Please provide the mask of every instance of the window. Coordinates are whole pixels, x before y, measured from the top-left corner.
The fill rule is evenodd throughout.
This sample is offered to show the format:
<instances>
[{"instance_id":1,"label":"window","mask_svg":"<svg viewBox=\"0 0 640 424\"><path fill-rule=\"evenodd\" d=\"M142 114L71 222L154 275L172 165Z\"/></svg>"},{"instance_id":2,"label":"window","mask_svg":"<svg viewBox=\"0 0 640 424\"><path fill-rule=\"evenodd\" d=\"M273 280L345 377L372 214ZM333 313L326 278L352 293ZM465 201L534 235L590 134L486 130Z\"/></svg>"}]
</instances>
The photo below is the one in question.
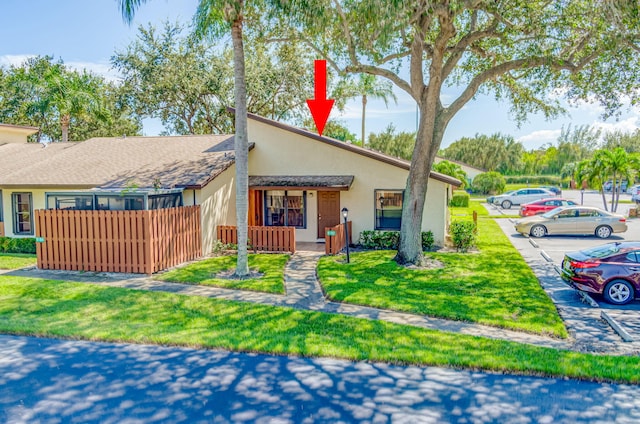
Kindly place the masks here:
<instances>
[{"instance_id":1,"label":"window","mask_svg":"<svg viewBox=\"0 0 640 424\"><path fill-rule=\"evenodd\" d=\"M96 198L96 210L144 210L144 196L139 196L101 195L103 196L98 195Z\"/></svg>"},{"instance_id":2,"label":"window","mask_svg":"<svg viewBox=\"0 0 640 424\"><path fill-rule=\"evenodd\" d=\"M155 195L149 196L148 200L149 204L148 206L149 210L178 207L182 205L182 193L175 193L173 194L159 195Z\"/></svg>"},{"instance_id":3,"label":"window","mask_svg":"<svg viewBox=\"0 0 640 424\"><path fill-rule=\"evenodd\" d=\"M265 192L265 226L289 226L299 228L306 228L306 192L302 191L292 191L274 190Z\"/></svg>"},{"instance_id":4,"label":"window","mask_svg":"<svg viewBox=\"0 0 640 424\"><path fill-rule=\"evenodd\" d=\"M93 195L57 195L47 194L47 208L50 209L77 210L92 210L94 209L93 205L94 199Z\"/></svg>"},{"instance_id":5,"label":"window","mask_svg":"<svg viewBox=\"0 0 640 424\"><path fill-rule=\"evenodd\" d=\"M375 230L400 230L401 222L403 198L403 190L375 190Z\"/></svg>"},{"instance_id":6,"label":"window","mask_svg":"<svg viewBox=\"0 0 640 424\"><path fill-rule=\"evenodd\" d=\"M31 193L13 193L12 195L14 226L14 234L33 235L32 206L32 197Z\"/></svg>"}]
</instances>

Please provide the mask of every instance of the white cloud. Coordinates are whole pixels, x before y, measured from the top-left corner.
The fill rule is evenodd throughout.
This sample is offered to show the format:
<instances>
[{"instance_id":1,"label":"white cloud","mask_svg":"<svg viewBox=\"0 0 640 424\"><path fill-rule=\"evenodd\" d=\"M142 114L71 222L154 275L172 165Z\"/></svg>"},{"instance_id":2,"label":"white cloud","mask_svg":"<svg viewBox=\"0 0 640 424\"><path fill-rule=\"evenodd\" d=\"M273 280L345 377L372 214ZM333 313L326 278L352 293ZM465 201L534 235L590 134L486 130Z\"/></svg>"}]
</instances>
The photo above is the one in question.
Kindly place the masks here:
<instances>
[{"instance_id":1,"label":"white cloud","mask_svg":"<svg viewBox=\"0 0 640 424\"><path fill-rule=\"evenodd\" d=\"M71 61L64 64L69 68L80 71L85 70L101 76L110 81L115 81L120 79L121 77L108 63L94 62ZM0 55L0 66L21 66L27 59L35 57L37 55L30 55L25 54L21 55Z\"/></svg>"},{"instance_id":2,"label":"white cloud","mask_svg":"<svg viewBox=\"0 0 640 424\"><path fill-rule=\"evenodd\" d=\"M545 144L550 143L555 143L561 134L561 129L556 129L552 130L538 130L526 135L520 137L516 140L520 142L527 148L534 149L540 147Z\"/></svg>"},{"instance_id":3,"label":"white cloud","mask_svg":"<svg viewBox=\"0 0 640 424\"><path fill-rule=\"evenodd\" d=\"M639 129L638 122L640 118L639 116L632 116L624 120L612 123L602 122L595 122L592 124L592 128L599 129L606 133L620 131L624 133L630 132L634 132L635 130Z\"/></svg>"},{"instance_id":4,"label":"white cloud","mask_svg":"<svg viewBox=\"0 0 640 424\"><path fill-rule=\"evenodd\" d=\"M4 67L13 66L19 66L23 64L26 60L32 57L35 57L35 55L0 55L0 66L6 66Z\"/></svg>"}]
</instances>

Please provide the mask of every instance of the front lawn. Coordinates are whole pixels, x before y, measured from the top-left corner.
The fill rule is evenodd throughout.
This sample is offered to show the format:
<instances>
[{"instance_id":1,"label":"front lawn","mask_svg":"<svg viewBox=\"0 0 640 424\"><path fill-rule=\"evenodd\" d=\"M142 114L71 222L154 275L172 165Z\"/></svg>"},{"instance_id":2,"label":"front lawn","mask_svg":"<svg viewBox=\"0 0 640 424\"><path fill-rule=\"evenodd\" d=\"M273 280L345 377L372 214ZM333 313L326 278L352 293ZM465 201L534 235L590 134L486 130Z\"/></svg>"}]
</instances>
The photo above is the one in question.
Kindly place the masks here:
<instances>
[{"instance_id":1,"label":"front lawn","mask_svg":"<svg viewBox=\"0 0 640 424\"><path fill-rule=\"evenodd\" d=\"M7 253L0 253L0 269L7 270L16 269L36 265L37 260L35 255L29 254Z\"/></svg>"},{"instance_id":2,"label":"front lawn","mask_svg":"<svg viewBox=\"0 0 640 424\"><path fill-rule=\"evenodd\" d=\"M225 288L275 293L280 294L284 293L284 268L290 256L285 254L249 254L248 261L250 271L258 273L255 277L243 279L235 279L230 275L236 268L237 255L219 256L200 261L157 275L156 279L165 281L182 283L207 285Z\"/></svg>"},{"instance_id":3,"label":"front lawn","mask_svg":"<svg viewBox=\"0 0 640 424\"><path fill-rule=\"evenodd\" d=\"M473 208L478 212L478 253L428 253L427 257L440 261L445 267L434 269L410 269L398 265L392 260L396 251L371 251L352 253L350 264L345 264L343 257L321 257L318 269L318 276L329 298L338 301L443 318L466 321L540 334L547 334L557 337L567 337L567 331L553 303L541 287L533 272L496 223L486 217L487 212L479 202L471 202L470 208L452 208L452 219L470 219Z\"/></svg>"},{"instance_id":4,"label":"front lawn","mask_svg":"<svg viewBox=\"0 0 640 424\"><path fill-rule=\"evenodd\" d=\"M340 315L166 293L106 287L96 285L14 277L0 276L0 332L7 333L117 342L150 343L306 356L318 356L408 364L442 366L523 374L639 384L640 357L584 354L426 329Z\"/></svg>"}]
</instances>

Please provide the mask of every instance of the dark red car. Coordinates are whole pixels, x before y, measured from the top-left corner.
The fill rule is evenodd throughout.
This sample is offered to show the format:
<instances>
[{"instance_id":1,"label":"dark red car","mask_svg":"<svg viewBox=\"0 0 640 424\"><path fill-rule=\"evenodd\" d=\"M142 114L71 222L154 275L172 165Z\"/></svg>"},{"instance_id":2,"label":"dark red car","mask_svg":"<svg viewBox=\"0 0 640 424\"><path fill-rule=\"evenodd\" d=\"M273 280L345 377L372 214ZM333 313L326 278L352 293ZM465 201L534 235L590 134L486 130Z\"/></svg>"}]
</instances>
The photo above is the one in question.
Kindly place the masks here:
<instances>
[{"instance_id":1,"label":"dark red car","mask_svg":"<svg viewBox=\"0 0 640 424\"><path fill-rule=\"evenodd\" d=\"M640 294L640 241L610 243L578 251L566 253L562 263L561 274L562 278L578 290L603 295L605 300L610 303L620 305L630 302Z\"/></svg>"},{"instance_id":2,"label":"dark red car","mask_svg":"<svg viewBox=\"0 0 640 424\"><path fill-rule=\"evenodd\" d=\"M521 205L519 212L520 216L530 216L544 213L554 209L560 206L573 206L578 204L570 200L558 198L547 198L544 199L528 203Z\"/></svg>"}]
</instances>

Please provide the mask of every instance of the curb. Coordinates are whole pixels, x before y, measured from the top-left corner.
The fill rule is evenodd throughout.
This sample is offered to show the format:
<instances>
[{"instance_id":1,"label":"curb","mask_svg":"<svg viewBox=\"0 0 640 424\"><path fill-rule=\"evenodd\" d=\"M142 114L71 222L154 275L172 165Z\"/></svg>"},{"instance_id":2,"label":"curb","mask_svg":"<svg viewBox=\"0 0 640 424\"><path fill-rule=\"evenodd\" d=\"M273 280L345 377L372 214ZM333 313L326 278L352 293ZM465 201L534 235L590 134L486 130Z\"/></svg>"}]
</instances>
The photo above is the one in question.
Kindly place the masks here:
<instances>
[{"instance_id":1,"label":"curb","mask_svg":"<svg viewBox=\"0 0 640 424\"><path fill-rule=\"evenodd\" d=\"M576 290L576 291L583 301L587 303L591 306L595 308L599 308L600 307L598 303L589 295L585 292L578 290ZM605 311L601 312L604 313L604 312Z\"/></svg>"},{"instance_id":2,"label":"curb","mask_svg":"<svg viewBox=\"0 0 640 424\"><path fill-rule=\"evenodd\" d=\"M540 255L548 262L553 262L553 259L543 250L541 250Z\"/></svg>"},{"instance_id":3,"label":"curb","mask_svg":"<svg viewBox=\"0 0 640 424\"><path fill-rule=\"evenodd\" d=\"M614 320L611 316L604 311L602 311L601 316L613 329L625 342L632 342L636 340L626 331L622 328L618 322Z\"/></svg>"},{"instance_id":4,"label":"curb","mask_svg":"<svg viewBox=\"0 0 640 424\"><path fill-rule=\"evenodd\" d=\"M539 248L539 246L533 239L529 238L529 243L535 248Z\"/></svg>"}]
</instances>

